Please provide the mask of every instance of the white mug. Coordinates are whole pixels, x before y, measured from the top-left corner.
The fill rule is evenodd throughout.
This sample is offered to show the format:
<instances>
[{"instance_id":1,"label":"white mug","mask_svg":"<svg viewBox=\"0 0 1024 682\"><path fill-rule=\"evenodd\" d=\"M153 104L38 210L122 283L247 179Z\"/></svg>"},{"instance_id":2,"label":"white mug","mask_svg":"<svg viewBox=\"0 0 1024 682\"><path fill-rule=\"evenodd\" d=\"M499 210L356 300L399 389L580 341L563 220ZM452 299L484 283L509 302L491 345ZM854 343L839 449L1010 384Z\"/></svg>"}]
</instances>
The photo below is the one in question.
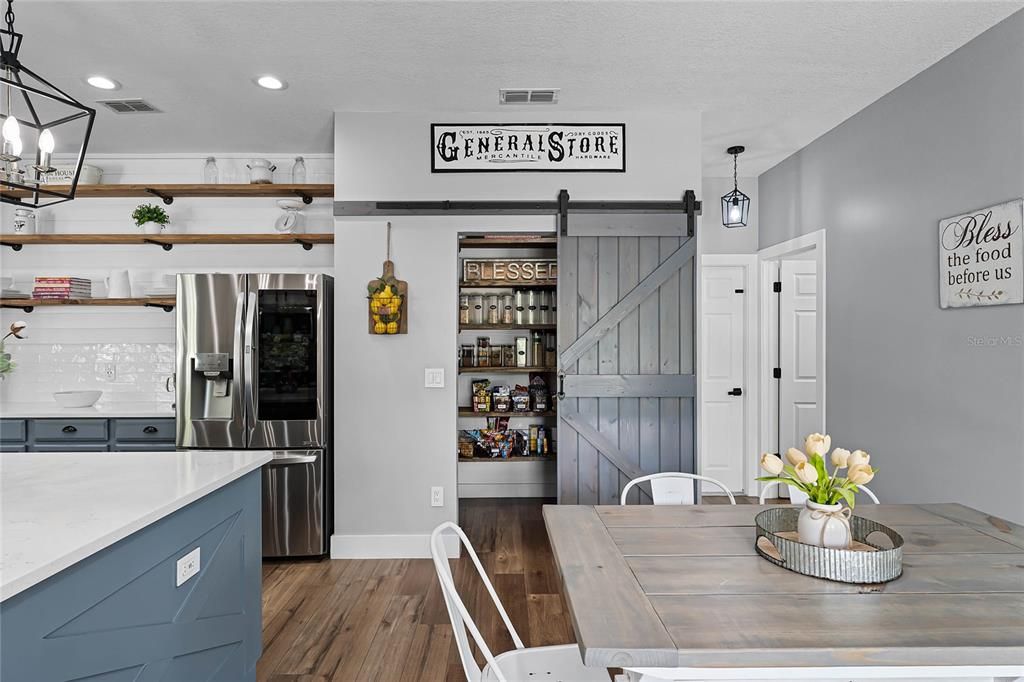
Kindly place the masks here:
<instances>
[{"instance_id":1,"label":"white mug","mask_svg":"<svg viewBox=\"0 0 1024 682\"><path fill-rule=\"evenodd\" d=\"M13 230L15 234L34 234L36 231L36 217L34 212L29 209L20 208L15 210L15 215L13 223Z\"/></svg>"},{"instance_id":2,"label":"white mug","mask_svg":"<svg viewBox=\"0 0 1024 682\"><path fill-rule=\"evenodd\" d=\"M105 280L108 290L107 298L131 298L132 296L130 279L128 270L113 270Z\"/></svg>"}]
</instances>

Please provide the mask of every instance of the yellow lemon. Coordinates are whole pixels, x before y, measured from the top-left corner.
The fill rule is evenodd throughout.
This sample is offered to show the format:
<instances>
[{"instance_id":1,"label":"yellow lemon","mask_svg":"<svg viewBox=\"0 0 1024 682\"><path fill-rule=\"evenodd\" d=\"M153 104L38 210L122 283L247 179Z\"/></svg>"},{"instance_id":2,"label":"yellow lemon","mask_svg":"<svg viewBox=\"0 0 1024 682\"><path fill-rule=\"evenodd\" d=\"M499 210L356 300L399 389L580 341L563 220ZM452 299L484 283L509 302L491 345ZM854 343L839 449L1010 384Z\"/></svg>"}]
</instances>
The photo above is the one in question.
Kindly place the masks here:
<instances>
[{"instance_id":1,"label":"yellow lemon","mask_svg":"<svg viewBox=\"0 0 1024 682\"><path fill-rule=\"evenodd\" d=\"M373 313L377 313L381 307L381 303L379 299L375 298L370 301L370 308Z\"/></svg>"},{"instance_id":2,"label":"yellow lemon","mask_svg":"<svg viewBox=\"0 0 1024 682\"><path fill-rule=\"evenodd\" d=\"M385 334L387 330L387 326L384 322L376 321L373 328L375 334Z\"/></svg>"},{"instance_id":3,"label":"yellow lemon","mask_svg":"<svg viewBox=\"0 0 1024 682\"><path fill-rule=\"evenodd\" d=\"M387 325L387 334L398 334L398 322L389 322Z\"/></svg>"}]
</instances>

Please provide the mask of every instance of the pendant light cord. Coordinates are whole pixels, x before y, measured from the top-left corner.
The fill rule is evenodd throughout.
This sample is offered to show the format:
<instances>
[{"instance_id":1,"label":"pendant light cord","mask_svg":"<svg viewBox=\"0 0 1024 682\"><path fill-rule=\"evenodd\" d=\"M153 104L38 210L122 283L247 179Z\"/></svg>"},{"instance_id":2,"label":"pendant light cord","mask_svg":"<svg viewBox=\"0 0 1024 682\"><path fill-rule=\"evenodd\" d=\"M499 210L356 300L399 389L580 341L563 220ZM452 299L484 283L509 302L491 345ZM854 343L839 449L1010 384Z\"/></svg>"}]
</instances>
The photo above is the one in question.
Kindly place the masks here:
<instances>
[{"instance_id":1,"label":"pendant light cord","mask_svg":"<svg viewBox=\"0 0 1024 682\"><path fill-rule=\"evenodd\" d=\"M391 222L388 220L386 228L386 260L391 260Z\"/></svg>"},{"instance_id":2,"label":"pendant light cord","mask_svg":"<svg viewBox=\"0 0 1024 682\"><path fill-rule=\"evenodd\" d=\"M7 27L7 31L11 34L10 38L11 44L9 51L13 51L15 38L14 33L14 29L15 15L13 9L13 0L7 0L7 7L5 15L5 20Z\"/></svg>"},{"instance_id":3,"label":"pendant light cord","mask_svg":"<svg viewBox=\"0 0 1024 682\"><path fill-rule=\"evenodd\" d=\"M738 154L734 152L734 191L738 191L738 181L737 168Z\"/></svg>"}]
</instances>

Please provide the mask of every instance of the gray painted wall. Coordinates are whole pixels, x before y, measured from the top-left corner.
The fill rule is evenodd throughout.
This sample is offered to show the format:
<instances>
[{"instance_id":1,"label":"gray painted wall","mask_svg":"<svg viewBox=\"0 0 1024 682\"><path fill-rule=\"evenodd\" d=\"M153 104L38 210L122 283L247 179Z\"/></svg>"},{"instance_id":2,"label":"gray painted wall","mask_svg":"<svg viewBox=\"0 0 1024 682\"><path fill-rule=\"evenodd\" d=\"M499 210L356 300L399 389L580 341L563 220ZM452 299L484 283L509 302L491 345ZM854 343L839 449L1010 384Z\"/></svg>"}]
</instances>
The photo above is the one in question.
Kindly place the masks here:
<instances>
[{"instance_id":1,"label":"gray painted wall","mask_svg":"<svg viewBox=\"0 0 1024 682\"><path fill-rule=\"evenodd\" d=\"M821 228L827 229L827 426L838 446L866 448L881 471L872 486L886 502L957 501L1024 523L1024 304L940 311L938 300L937 224L939 219L1023 196L1024 188L1024 12L1018 12L759 177L759 241L762 248Z\"/></svg>"}]
</instances>

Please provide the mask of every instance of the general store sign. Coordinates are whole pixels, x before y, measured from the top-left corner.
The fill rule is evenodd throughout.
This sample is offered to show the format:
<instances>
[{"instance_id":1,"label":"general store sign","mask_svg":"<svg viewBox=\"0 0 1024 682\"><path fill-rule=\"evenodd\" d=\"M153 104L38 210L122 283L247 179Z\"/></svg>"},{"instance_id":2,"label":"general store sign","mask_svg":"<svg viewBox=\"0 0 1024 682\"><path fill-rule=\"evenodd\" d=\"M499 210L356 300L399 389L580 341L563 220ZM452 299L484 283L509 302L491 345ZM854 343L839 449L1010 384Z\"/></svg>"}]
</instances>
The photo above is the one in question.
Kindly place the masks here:
<instances>
[{"instance_id":1,"label":"general store sign","mask_svg":"<svg viewBox=\"0 0 1024 682\"><path fill-rule=\"evenodd\" d=\"M625 124L431 124L432 173L469 172L625 172Z\"/></svg>"},{"instance_id":2,"label":"general store sign","mask_svg":"<svg viewBox=\"0 0 1024 682\"><path fill-rule=\"evenodd\" d=\"M940 307L945 308L1024 303L1024 200L1019 199L939 221L939 233Z\"/></svg>"},{"instance_id":3,"label":"general store sign","mask_svg":"<svg viewBox=\"0 0 1024 682\"><path fill-rule=\"evenodd\" d=\"M508 258L474 259L463 259L463 284L554 284L557 279L557 261L553 259L516 259Z\"/></svg>"}]
</instances>

